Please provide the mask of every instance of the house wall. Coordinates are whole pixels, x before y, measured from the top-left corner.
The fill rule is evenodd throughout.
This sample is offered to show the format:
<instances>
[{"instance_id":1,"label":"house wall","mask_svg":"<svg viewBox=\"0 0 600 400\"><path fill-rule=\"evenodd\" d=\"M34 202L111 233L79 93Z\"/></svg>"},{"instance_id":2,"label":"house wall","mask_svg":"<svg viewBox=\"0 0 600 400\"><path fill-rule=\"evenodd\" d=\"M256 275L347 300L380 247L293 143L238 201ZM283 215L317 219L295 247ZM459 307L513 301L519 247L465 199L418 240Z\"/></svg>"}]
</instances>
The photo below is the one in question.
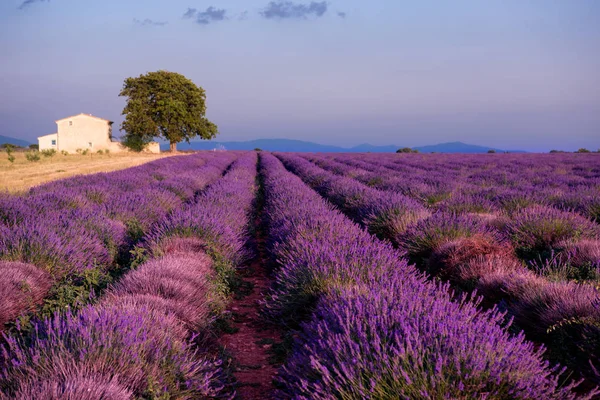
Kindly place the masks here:
<instances>
[{"instance_id":1,"label":"house wall","mask_svg":"<svg viewBox=\"0 0 600 400\"><path fill-rule=\"evenodd\" d=\"M68 119L57 121L58 129L58 150L74 153L79 149L83 150L88 149L92 152L108 149L112 152L117 152L109 138L110 126L108 121L83 115L79 115Z\"/></svg>"},{"instance_id":2,"label":"house wall","mask_svg":"<svg viewBox=\"0 0 600 400\"><path fill-rule=\"evenodd\" d=\"M160 152L160 144L157 142L150 142L146 147L144 151L150 153L159 154Z\"/></svg>"},{"instance_id":3,"label":"house wall","mask_svg":"<svg viewBox=\"0 0 600 400\"><path fill-rule=\"evenodd\" d=\"M111 142L110 144L107 148L111 153L115 153L126 152L129 150L123 146L122 146L120 142Z\"/></svg>"},{"instance_id":4,"label":"house wall","mask_svg":"<svg viewBox=\"0 0 600 400\"><path fill-rule=\"evenodd\" d=\"M113 142L110 137L111 127L108 121L84 114L57 121L58 133L44 136L38 138L39 146L39 150L53 149L70 153L76 153L79 149L83 151L87 149L91 152L95 152L99 150L108 150L112 153L118 153L130 151L122 146L120 142ZM160 147L158 142L152 142L146 147L145 152L154 153L160 153ZM57 142L53 145L52 140Z\"/></svg>"},{"instance_id":5,"label":"house wall","mask_svg":"<svg viewBox=\"0 0 600 400\"><path fill-rule=\"evenodd\" d=\"M40 137L38 137L38 142L40 152L42 150L53 149L58 150L58 135L56 134L49 134L51 135L47 135ZM55 142L54 146L52 143L53 139Z\"/></svg>"}]
</instances>

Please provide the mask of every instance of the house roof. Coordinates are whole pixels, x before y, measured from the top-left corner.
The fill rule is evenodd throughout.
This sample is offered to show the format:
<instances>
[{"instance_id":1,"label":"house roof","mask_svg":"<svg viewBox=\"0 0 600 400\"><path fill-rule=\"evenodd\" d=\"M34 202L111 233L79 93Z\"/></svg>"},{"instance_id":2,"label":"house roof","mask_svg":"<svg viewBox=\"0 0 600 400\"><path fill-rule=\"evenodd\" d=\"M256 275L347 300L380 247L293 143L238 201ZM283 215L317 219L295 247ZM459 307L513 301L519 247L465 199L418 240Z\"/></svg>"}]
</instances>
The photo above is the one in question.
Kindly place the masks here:
<instances>
[{"instance_id":1,"label":"house roof","mask_svg":"<svg viewBox=\"0 0 600 400\"><path fill-rule=\"evenodd\" d=\"M57 120L54 122L58 123L58 122L70 119L81 116L89 117L98 119L104 121L105 121L111 124L114 122L100 117L95 116L91 114L80 113L80 114Z\"/></svg>"},{"instance_id":2,"label":"house roof","mask_svg":"<svg viewBox=\"0 0 600 400\"><path fill-rule=\"evenodd\" d=\"M53 133L53 134L44 135L44 136L37 137L37 139L39 139L52 136L57 136L57 133Z\"/></svg>"}]
</instances>

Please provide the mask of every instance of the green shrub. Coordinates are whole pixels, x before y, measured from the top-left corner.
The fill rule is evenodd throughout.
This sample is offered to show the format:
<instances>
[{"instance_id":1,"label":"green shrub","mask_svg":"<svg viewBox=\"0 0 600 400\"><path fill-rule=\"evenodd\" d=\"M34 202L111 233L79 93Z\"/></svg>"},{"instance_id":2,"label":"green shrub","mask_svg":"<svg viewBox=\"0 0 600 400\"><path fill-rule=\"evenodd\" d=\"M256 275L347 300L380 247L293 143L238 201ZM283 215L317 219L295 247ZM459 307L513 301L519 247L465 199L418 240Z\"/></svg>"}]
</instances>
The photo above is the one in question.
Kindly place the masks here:
<instances>
[{"instance_id":1,"label":"green shrub","mask_svg":"<svg viewBox=\"0 0 600 400\"><path fill-rule=\"evenodd\" d=\"M50 158L56 155L57 151L54 149L45 149L40 152L45 158Z\"/></svg>"},{"instance_id":2,"label":"green shrub","mask_svg":"<svg viewBox=\"0 0 600 400\"><path fill-rule=\"evenodd\" d=\"M14 163L15 159L14 155L13 154L12 155L14 146L10 144L5 144L7 145L4 145L5 150L8 156L8 160L11 164Z\"/></svg>"},{"instance_id":3,"label":"green shrub","mask_svg":"<svg viewBox=\"0 0 600 400\"><path fill-rule=\"evenodd\" d=\"M26 153L26 159L31 162L35 162L40 160L40 156L38 152L36 151L30 151Z\"/></svg>"},{"instance_id":4,"label":"green shrub","mask_svg":"<svg viewBox=\"0 0 600 400\"><path fill-rule=\"evenodd\" d=\"M63 156L67 156L69 153L67 151L63 150L62 149L61 153Z\"/></svg>"},{"instance_id":5,"label":"green shrub","mask_svg":"<svg viewBox=\"0 0 600 400\"><path fill-rule=\"evenodd\" d=\"M37 144L31 144L30 146L29 144L29 149L34 150L39 150L39 145Z\"/></svg>"},{"instance_id":6,"label":"green shrub","mask_svg":"<svg viewBox=\"0 0 600 400\"><path fill-rule=\"evenodd\" d=\"M408 147L404 147L396 151L396 153L416 153L420 152L418 150L414 150Z\"/></svg>"}]
</instances>

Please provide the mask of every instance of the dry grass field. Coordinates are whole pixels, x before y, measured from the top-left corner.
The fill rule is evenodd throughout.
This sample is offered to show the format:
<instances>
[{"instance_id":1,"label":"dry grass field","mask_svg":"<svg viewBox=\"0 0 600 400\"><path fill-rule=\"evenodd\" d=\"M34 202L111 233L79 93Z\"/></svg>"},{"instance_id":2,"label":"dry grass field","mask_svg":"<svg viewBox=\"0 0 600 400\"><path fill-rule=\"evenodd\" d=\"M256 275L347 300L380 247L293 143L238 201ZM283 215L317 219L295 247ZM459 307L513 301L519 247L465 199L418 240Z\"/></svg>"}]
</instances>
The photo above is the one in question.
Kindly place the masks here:
<instances>
[{"instance_id":1,"label":"dry grass field","mask_svg":"<svg viewBox=\"0 0 600 400\"><path fill-rule=\"evenodd\" d=\"M8 190L11 194L24 191L31 187L47 182L81 174L88 174L100 172L108 172L128 168L171 155L170 153L156 154L138 154L134 153L102 155L96 154L89 155L70 154L65 156L59 153L49 158L41 156L40 161L32 162L27 160L24 152L14 152L15 160L11 165L6 154L3 150L0 154L0 192Z\"/></svg>"}]
</instances>

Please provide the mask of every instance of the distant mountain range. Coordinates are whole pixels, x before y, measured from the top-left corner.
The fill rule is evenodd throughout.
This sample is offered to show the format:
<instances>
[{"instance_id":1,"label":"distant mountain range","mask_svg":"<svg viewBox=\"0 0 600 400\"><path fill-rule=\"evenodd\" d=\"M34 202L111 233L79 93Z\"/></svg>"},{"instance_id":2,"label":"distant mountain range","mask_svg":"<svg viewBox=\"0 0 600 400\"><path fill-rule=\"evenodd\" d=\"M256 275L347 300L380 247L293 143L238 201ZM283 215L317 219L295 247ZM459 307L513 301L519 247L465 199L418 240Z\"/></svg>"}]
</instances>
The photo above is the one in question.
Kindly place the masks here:
<instances>
[{"instance_id":1,"label":"distant mountain range","mask_svg":"<svg viewBox=\"0 0 600 400\"><path fill-rule=\"evenodd\" d=\"M194 141L189 144L185 143L178 144L178 150L211 150L222 146L228 150L252 150L256 148L269 151L292 152L316 152L335 153L339 152L358 153L387 153L396 152L401 146L392 145L378 146L367 144L363 144L348 148L330 145L326 145L305 141L286 139L259 139L248 141L228 141L224 142L216 141ZM442 153L467 153L471 154L480 153L486 153L490 150L494 150L497 152L505 152L506 150L468 144L460 142L451 142L433 145L414 147L412 148L422 153L429 153L433 152ZM8 143L24 147L28 147L31 143L27 141L7 136L0 135L0 144ZM162 143L161 150L168 150L170 145ZM511 153L525 153L525 151L515 150L508 150Z\"/></svg>"},{"instance_id":2,"label":"distant mountain range","mask_svg":"<svg viewBox=\"0 0 600 400\"><path fill-rule=\"evenodd\" d=\"M382 146L376 146L368 144L363 144L348 148L330 145L324 145L311 142L287 139L259 139L250 141L232 141L228 142L210 141L194 141L189 144L185 143L178 144L178 150L211 150L221 146L228 150L251 150L258 148L269 151L294 152L338 152L361 153L371 152L374 153L385 153L396 152L401 146L390 145ZM433 152L442 153L486 153L490 150L494 150L498 152L506 152L503 150L494 148L468 144L460 142L451 142L427 146L413 147L421 153L429 153ZM510 153L525 153L525 151L513 150L509 150ZM160 149L168 150L168 144L163 144Z\"/></svg>"},{"instance_id":3,"label":"distant mountain range","mask_svg":"<svg viewBox=\"0 0 600 400\"><path fill-rule=\"evenodd\" d=\"M15 145L23 147L28 147L31 143L24 140L18 139L11 137L0 135L0 144L4 144L6 143Z\"/></svg>"}]
</instances>

